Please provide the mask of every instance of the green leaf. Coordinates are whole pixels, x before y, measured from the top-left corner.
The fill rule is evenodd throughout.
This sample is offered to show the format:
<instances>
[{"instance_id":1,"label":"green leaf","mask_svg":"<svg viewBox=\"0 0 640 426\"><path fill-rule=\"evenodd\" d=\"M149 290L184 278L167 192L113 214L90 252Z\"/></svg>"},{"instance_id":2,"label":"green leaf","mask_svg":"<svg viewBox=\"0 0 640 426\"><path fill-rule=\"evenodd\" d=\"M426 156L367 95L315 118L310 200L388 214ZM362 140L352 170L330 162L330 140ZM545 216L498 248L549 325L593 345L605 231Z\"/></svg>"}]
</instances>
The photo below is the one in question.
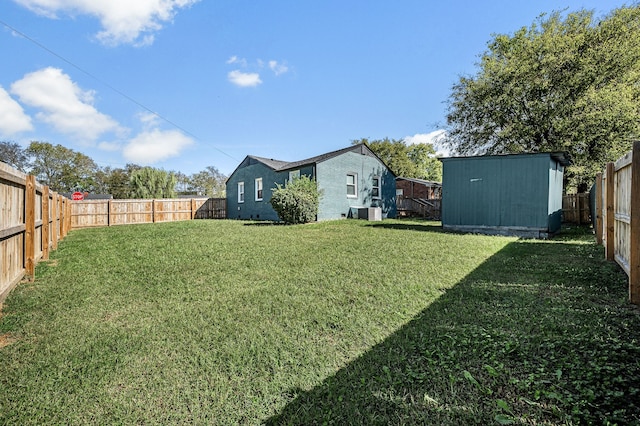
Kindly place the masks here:
<instances>
[{"instance_id":1,"label":"green leaf","mask_svg":"<svg viewBox=\"0 0 640 426\"><path fill-rule=\"evenodd\" d=\"M510 417L502 414L498 414L495 416L495 420L498 424L503 425L510 425L515 423L513 419Z\"/></svg>"}]
</instances>

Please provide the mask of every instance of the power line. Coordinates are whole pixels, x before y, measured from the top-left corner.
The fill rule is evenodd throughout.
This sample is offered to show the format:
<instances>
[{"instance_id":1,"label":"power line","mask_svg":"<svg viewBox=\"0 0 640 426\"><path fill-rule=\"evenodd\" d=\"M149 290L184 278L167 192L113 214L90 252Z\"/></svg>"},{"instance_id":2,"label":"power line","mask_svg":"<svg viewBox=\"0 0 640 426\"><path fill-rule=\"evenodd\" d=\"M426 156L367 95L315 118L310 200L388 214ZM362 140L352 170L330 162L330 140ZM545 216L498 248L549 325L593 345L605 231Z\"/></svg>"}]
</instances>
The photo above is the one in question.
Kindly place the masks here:
<instances>
[{"instance_id":1,"label":"power line","mask_svg":"<svg viewBox=\"0 0 640 426\"><path fill-rule=\"evenodd\" d=\"M34 44L45 51L73 67L106 87L134 104L159 118L197 140L201 140L200 138L191 132L143 104L90 72L72 62L26 34L5 22L0 19L0 24ZM226 156L235 161L240 161L229 154L214 146L211 146L216 150Z\"/></svg>"}]
</instances>

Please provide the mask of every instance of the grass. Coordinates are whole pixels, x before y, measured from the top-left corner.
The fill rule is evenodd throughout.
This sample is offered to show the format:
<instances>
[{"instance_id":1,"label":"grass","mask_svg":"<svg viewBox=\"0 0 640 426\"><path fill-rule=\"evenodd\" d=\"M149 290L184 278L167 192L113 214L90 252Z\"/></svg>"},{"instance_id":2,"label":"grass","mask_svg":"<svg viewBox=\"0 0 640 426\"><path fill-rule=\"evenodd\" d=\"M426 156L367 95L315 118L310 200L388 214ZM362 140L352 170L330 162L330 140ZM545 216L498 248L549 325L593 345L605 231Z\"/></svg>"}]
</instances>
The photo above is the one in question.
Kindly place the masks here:
<instances>
[{"instance_id":1,"label":"grass","mask_svg":"<svg viewBox=\"0 0 640 426\"><path fill-rule=\"evenodd\" d=\"M49 261L38 264L36 283L21 283L6 300L0 325L0 424L481 424L640 424L640 313L626 302L626 276L603 258L603 252L583 230L571 230L552 242L445 233L433 222L391 220L382 222L340 221L288 227L236 221L198 221L79 230L70 233Z\"/></svg>"}]
</instances>

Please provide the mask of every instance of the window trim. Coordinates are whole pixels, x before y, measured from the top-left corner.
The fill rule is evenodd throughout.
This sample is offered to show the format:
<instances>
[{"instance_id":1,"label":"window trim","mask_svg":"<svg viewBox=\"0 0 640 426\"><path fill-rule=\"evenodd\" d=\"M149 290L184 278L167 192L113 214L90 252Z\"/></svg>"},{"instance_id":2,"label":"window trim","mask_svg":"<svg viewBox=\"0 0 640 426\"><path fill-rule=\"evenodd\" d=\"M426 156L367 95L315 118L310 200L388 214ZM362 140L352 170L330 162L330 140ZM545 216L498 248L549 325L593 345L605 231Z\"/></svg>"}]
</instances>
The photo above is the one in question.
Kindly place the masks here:
<instances>
[{"instance_id":1,"label":"window trim","mask_svg":"<svg viewBox=\"0 0 640 426\"><path fill-rule=\"evenodd\" d=\"M351 173L347 173L347 198L358 198L358 175L359 174L350 172ZM349 188L353 186L354 192L353 190L354 194L349 194ZM349 176L353 176L353 183L349 183Z\"/></svg>"},{"instance_id":2,"label":"window trim","mask_svg":"<svg viewBox=\"0 0 640 426\"><path fill-rule=\"evenodd\" d=\"M238 203L244 203L245 197L245 188L244 181L240 181L242 182L238 182L237 186L238 192Z\"/></svg>"},{"instance_id":3,"label":"window trim","mask_svg":"<svg viewBox=\"0 0 640 426\"><path fill-rule=\"evenodd\" d=\"M382 199L381 194L382 180L381 176L377 175L376 175L372 177L372 199L377 200ZM377 195L374 195L374 190L377 189ZM377 180L378 184L377 186L373 183Z\"/></svg>"},{"instance_id":4,"label":"window trim","mask_svg":"<svg viewBox=\"0 0 640 426\"><path fill-rule=\"evenodd\" d=\"M263 190L263 181L262 177L255 179L255 201L263 201L263 195L264 197Z\"/></svg>"},{"instance_id":5,"label":"window trim","mask_svg":"<svg viewBox=\"0 0 640 426\"><path fill-rule=\"evenodd\" d=\"M294 179L299 178L301 177L301 173L300 169L295 170L289 171L288 176L288 181L289 183L293 182Z\"/></svg>"}]
</instances>

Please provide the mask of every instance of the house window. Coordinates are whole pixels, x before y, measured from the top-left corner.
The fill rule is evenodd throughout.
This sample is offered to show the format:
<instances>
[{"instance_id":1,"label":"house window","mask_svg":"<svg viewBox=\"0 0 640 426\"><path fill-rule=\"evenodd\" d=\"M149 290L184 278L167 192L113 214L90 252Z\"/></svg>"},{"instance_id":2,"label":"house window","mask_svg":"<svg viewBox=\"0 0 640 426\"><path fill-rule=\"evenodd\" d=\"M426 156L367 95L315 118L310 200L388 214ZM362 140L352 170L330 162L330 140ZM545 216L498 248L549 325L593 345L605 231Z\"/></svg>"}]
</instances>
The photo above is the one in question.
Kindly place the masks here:
<instances>
[{"instance_id":1,"label":"house window","mask_svg":"<svg viewBox=\"0 0 640 426\"><path fill-rule=\"evenodd\" d=\"M256 178L255 181L255 200L258 201L262 201L263 199L263 183L262 178Z\"/></svg>"},{"instance_id":2,"label":"house window","mask_svg":"<svg viewBox=\"0 0 640 426\"><path fill-rule=\"evenodd\" d=\"M238 203L244 203L244 191L245 193L244 186L244 182L238 182Z\"/></svg>"},{"instance_id":3,"label":"house window","mask_svg":"<svg viewBox=\"0 0 640 426\"><path fill-rule=\"evenodd\" d=\"M347 197L352 198L357 198L357 174L353 173L348 173L347 176Z\"/></svg>"},{"instance_id":4,"label":"house window","mask_svg":"<svg viewBox=\"0 0 640 426\"><path fill-rule=\"evenodd\" d=\"M300 170L289 171L289 182L291 182L295 179L300 178Z\"/></svg>"},{"instance_id":5,"label":"house window","mask_svg":"<svg viewBox=\"0 0 640 426\"><path fill-rule=\"evenodd\" d=\"M380 193L381 180L380 176L374 176L372 180L372 198L374 199L378 199L382 198L380 197L381 191Z\"/></svg>"}]
</instances>

